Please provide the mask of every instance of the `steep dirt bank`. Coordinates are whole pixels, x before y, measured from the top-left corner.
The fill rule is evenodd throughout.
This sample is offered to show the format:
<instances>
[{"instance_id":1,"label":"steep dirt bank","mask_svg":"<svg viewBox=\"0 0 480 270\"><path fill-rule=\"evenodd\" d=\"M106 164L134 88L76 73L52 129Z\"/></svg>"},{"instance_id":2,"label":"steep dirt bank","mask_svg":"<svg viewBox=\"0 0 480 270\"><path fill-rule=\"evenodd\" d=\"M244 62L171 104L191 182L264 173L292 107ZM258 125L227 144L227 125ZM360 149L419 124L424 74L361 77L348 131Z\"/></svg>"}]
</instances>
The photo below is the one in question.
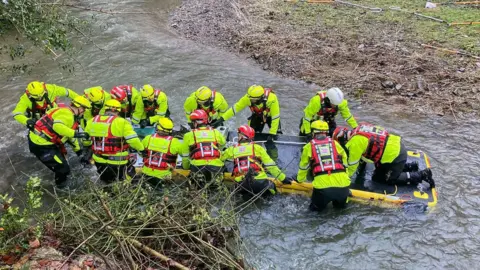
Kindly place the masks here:
<instances>
[{"instance_id":1,"label":"steep dirt bank","mask_svg":"<svg viewBox=\"0 0 480 270\"><path fill-rule=\"evenodd\" d=\"M470 35L480 29L459 30L458 35L434 21L419 21L417 17L399 15L398 11L385 11L381 14L343 5L295 3L285 2L281 0L184 0L179 8L170 15L170 26L184 37L206 44L220 47L253 59L265 69L289 77L313 82L322 87L340 86L351 97L376 106L394 105L399 110L427 112L440 115L453 114L457 117L477 115L480 108L480 59L456 55L447 55L422 47L420 43L428 43L444 47L462 45L461 41L470 42L468 46L480 46Z\"/></svg>"}]
</instances>

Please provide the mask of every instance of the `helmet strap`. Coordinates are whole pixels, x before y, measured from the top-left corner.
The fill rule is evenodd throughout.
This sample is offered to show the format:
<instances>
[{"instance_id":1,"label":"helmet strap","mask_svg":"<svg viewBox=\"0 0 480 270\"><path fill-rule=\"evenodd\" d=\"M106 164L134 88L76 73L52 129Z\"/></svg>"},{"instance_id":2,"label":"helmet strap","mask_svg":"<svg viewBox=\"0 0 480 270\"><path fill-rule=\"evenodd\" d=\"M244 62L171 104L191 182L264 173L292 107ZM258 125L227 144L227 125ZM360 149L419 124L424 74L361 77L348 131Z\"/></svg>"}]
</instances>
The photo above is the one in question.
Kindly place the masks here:
<instances>
[{"instance_id":1,"label":"helmet strap","mask_svg":"<svg viewBox=\"0 0 480 270\"><path fill-rule=\"evenodd\" d=\"M117 110L111 109L109 109L105 111L105 115L110 116L118 116L119 112Z\"/></svg>"},{"instance_id":2,"label":"helmet strap","mask_svg":"<svg viewBox=\"0 0 480 270\"><path fill-rule=\"evenodd\" d=\"M168 131L157 129L156 133L159 135L170 135L172 134L172 130Z\"/></svg>"},{"instance_id":3,"label":"helmet strap","mask_svg":"<svg viewBox=\"0 0 480 270\"><path fill-rule=\"evenodd\" d=\"M327 133L323 132L319 132L317 133L313 133L313 138L318 139L318 140L325 139L327 137Z\"/></svg>"}]
</instances>

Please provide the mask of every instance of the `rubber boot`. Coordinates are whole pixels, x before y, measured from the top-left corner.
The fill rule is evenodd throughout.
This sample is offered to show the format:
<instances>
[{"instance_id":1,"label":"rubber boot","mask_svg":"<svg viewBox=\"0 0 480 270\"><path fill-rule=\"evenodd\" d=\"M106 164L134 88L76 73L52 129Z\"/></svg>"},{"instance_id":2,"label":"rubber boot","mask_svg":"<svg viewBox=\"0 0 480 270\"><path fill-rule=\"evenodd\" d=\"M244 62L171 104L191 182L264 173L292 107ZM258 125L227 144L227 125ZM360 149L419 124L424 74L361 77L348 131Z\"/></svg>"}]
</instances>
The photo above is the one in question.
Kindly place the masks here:
<instances>
[{"instance_id":1,"label":"rubber boot","mask_svg":"<svg viewBox=\"0 0 480 270\"><path fill-rule=\"evenodd\" d=\"M425 169L420 172L422 175L422 180L427 181L425 182L429 183L432 188L435 187L435 183L433 179L431 170L428 168L426 169Z\"/></svg>"},{"instance_id":2,"label":"rubber boot","mask_svg":"<svg viewBox=\"0 0 480 270\"><path fill-rule=\"evenodd\" d=\"M410 162L412 163L407 163L404 165L403 172L415 172L419 170L419 167L418 162Z\"/></svg>"}]
</instances>

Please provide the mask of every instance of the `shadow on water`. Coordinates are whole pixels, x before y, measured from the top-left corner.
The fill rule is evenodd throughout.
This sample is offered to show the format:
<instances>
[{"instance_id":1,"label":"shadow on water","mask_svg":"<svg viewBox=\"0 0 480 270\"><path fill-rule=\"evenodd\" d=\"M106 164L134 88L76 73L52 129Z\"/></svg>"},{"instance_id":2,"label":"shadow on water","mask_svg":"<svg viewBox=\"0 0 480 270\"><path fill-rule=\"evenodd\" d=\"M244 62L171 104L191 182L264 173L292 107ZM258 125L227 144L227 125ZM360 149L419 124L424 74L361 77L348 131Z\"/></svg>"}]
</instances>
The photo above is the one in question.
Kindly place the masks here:
<instances>
[{"instance_id":1,"label":"shadow on water","mask_svg":"<svg viewBox=\"0 0 480 270\"><path fill-rule=\"evenodd\" d=\"M260 269L409 269L442 268L465 269L480 261L480 200L479 152L480 148L479 123L475 121L457 123L452 120L414 115L390 113L381 107L364 107L352 101L352 110L358 119L377 123L402 136L408 148L421 149L430 155L439 193L439 204L427 215L355 204L342 211L331 210L318 214L307 212L308 199L294 196L279 196L259 206L250 208L242 217L242 231L249 254L249 260ZM184 97L202 85L207 85L222 92L231 104L243 95L247 85L258 83L270 86L279 94L282 110L282 124L285 134L296 134L303 108L315 91L315 86L275 76L234 55L178 38L165 27L168 10L179 1L115 2L91 3L92 8L103 6L110 9L148 11L154 13L145 15L121 15L95 14L105 31L94 36L95 44L106 51L99 51L93 44L85 45L78 59L83 65L75 75L60 74L54 63L34 67L32 74L19 77L1 77L2 106L0 137L4 143L0 146L3 176L0 182L0 190L5 191L10 185L23 184L29 174L51 180L52 174L29 153L22 129L11 117L10 113L28 81L36 79L68 86L79 92L89 86L100 85L108 89L117 84L131 83L137 85L148 83L163 89L168 95L174 121L178 124L186 122L182 112ZM245 123L248 113L244 111L227 124L233 128ZM76 174L85 174L79 166L73 166ZM87 11L81 16L92 16Z\"/></svg>"}]
</instances>

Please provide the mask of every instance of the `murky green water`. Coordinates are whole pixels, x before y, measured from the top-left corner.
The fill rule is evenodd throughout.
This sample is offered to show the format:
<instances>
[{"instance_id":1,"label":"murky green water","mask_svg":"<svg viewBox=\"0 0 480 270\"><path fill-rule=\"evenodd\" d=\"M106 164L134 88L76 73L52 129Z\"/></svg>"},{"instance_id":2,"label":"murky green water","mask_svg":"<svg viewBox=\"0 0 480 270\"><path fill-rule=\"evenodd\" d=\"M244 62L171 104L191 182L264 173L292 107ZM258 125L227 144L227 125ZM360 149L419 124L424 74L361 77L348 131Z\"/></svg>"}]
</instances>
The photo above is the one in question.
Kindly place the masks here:
<instances>
[{"instance_id":1,"label":"murky green water","mask_svg":"<svg viewBox=\"0 0 480 270\"><path fill-rule=\"evenodd\" d=\"M390 114L387 108L370 106L366 108L354 103L352 109L357 118L377 123L402 136L409 147L422 149L430 155L440 197L438 206L427 215L410 213L395 209L385 209L356 204L343 211L329 210L321 214L307 212L308 199L299 197L279 196L270 202L261 204L248 210L242 218L242 234L249 253L248 260L259 269L475 269L480 261L480 170L480 142L478 121L462 122L404 114ZM166 27L168 12L178 1L164 1L104 2L93 7L121 10L148 11L154 14L126 14L120 15L96 14L102 24L106 22L104 32L94 35L95 43L106 51L101 52L92 45L86 45L78 59L84 67L73 76L60 73L54 64L48 62L34 68L32 74L21 76L0 75L1 111L0 138L2 139L0 159L3 175L0 182L0 190L4 191L10 186L24 183L28 175L53 176L29 151L22 129L13 119L10 113L29 80L39 80L68 86L80 92L87 87L101 84L106 90L117 84L133 83L138 86L148 83L161 88L168 94L173 118L178 123L185 123L182 108L185 97L203 84L221 91L232 105L243 94L248 85L258 83L273 87L280 97L283 125L286 134L296 134L301 111L317 88L301 82L279 78L237 56L181 39ZM244 112L228 124L233 127L244 123L248 113ZM74 174L81 174L80 167L73 162Z\"/></svg>"}]
</instances>

